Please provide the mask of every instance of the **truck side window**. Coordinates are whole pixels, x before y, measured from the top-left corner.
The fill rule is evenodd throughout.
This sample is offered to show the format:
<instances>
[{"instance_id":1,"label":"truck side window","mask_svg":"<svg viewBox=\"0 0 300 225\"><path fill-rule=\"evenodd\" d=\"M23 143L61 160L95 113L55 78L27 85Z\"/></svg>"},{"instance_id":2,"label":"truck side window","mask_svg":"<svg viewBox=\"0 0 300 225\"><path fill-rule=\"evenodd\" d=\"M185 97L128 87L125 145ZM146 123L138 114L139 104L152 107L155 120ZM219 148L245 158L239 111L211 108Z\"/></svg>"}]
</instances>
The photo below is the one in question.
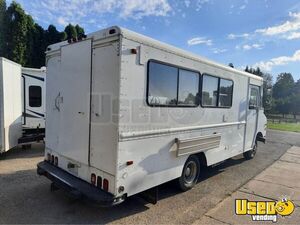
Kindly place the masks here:
<instances>
[{"instance_id":1,"label":"truck side window","mask_svg":"<svg viewBox=\"0 0 300 225\"><path fill-rule=\"evenodd\" d=\"M232 106L233 88L233 81L231 80L221 78L216 76L205 74L203 75L202 88L202 106L205 107L214 107L225 108L229 108Z\"/></svg>"},{"instance_id":2,"label":"truck side window","mask_svg":"<svg viewBox=\"0 0 300 225\"><path fill-rule=\"evenodd\" d=\"M219 107L228 107L232 106L232 102L233 86L233 81L225 79L220 79L219 96Z\"/></svg>"},{"instance_id":3,"label":"truck side window","mask_svg":"<svg viewBox=\"0 0 300 225\"><path fill-rule=\"evenodd\" d=\"M252 87L250 91L249 107L249 109L256 109L259 105L259 95L258 88Z\"/></svg>"},{"instance_id":4,"label":"truck side window","mask_svg":"<svg viewBox=\"0 0 300 225\"><path fill-rule=\"evenodd\" d=\"M154 61L149 61L148 70L148 92L147 101L149 105L154 106L160 106L195 107L199 105L199 98L198 100L200 74L197 72L158 62Z\"/></svg>"},{"instance_id":5,"label":"truck side window","mask_svg":"<svg viewBox=\"0 0 300 225\"><path fill-rule=\"evenodd\" d=\"M203 75L202 88L202 106L209 106L216 107L217 105L218 92L218 88L219 78L213 76L207 75Z\"/></svg>"},{"instance_id":6,"label":"truck side window","mask_svg":"<svg viewBox=\"0 0 300 225\"><path fill-rule=\"evenodd\" d=\"M178 75L177 68L167 65L151 62L149 63L148 86L148 103L151 105L166 105L164 106L172 105L176 105L177 103L177 77Z\"/></svg>"},{"instance_id":7,"label":"truck side window","mask_svg":"<svg viewBox=\"0 0 300 225\"><path fill-rule=\"evenodd\" d=\"M42 103L42 90L40 86L29 86L29 106L32 107L41 107Z\"/></svg>"},{"instance_id":8,"label":"truck side window","mask_svg":"<svg viewBox=\"0 0 300 225\"><path fill-rule=\"evenodd\" d=\"M178 105L185 106L197 106L197 97L199 86L199 74L195 72L181 69L179 69L179 79L178 86L179 84L178 91Z\"/></svg>"}]
</instances>

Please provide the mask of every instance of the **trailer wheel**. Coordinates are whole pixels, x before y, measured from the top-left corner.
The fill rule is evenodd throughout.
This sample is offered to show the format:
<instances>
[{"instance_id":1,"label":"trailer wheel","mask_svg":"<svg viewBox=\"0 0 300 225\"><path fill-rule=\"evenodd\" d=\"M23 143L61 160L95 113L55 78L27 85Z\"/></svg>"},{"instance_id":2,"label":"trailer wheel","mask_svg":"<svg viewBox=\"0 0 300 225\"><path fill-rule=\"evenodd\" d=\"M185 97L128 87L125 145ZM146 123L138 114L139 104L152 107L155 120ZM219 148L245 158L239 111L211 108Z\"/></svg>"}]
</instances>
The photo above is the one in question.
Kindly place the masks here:
<instances>
[{"instance_id":1,"label":"trailer wheel","mask_svg":"<svg viewBox=\"0 0 300 225\"><path fill-rule=\"evenodd\" d=\"M198 180L200 172L200 163L198 157L194 156L196 155L191 155L187 160L184 166L181 177L178 180L179 187L182 191L186 191L194 187Z\"/></svg>"},{"instance_id":2,"label":"trailer wheel","mask_svg":"<svg viewBox=\"0 0 300 225\"><path fill-rule=\"evenodd\" d=\"M256 140L252 150L248 151L243 153L244 158L247 160L253 159L256 154L257 150L257 142Z\"/></svg>"}]
</instances>

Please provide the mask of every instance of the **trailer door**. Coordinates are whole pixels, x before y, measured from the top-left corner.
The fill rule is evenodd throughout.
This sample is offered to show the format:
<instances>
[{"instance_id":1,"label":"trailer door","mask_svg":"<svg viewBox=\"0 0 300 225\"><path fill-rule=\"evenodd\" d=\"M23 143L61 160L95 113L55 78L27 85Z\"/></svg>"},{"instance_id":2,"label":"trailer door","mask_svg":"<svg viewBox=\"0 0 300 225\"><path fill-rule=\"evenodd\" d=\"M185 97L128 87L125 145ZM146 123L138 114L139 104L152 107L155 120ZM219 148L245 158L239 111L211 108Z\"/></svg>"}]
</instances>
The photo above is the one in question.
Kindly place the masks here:
<instances>
[{"instance_id":1,"label":"trailer door","mask_svg":"<svg viewBox=\"0 0 300 225\"><path fill-rule=\"evenodd\" d=\"M61 62L60 77L58 81L61 88L57 95L55 104L59 111L60 111L59 148L60 153L68 158L81 163L88 164L90 125L90 92L91 70L91 40L86 40L78 43L72 44L62 47L61 52Z\"/></svg>"},{"instance_id":2,"label":"trailer door","mask_svg":"<svg viewBox=\"0 0 300 225\"><path fill-rule=\"evenodd\" d=\"M247 126L246 135L246 141L245 150L248 150L253 147L254 142L256 137L257 129L258 116L260 105L261 100L260 97L260 87L255 85L249 85L249 92L248 96L249 96L248 100L247 115L247 123L246 128Z\"/></svg>"}]
</instances>

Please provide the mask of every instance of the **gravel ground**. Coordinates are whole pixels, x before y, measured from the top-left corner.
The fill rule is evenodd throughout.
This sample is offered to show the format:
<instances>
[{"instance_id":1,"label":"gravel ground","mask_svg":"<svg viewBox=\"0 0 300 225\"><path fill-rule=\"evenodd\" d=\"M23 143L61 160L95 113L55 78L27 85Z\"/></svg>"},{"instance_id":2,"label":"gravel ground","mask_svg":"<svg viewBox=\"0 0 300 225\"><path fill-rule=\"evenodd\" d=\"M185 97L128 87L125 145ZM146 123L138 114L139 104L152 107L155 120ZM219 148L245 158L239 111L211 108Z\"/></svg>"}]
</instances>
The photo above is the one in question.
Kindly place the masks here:
<instances>
[{"instance_id":1,"label":"gravel ground","mask_svg":"<svg viewBox=\"0 0 300 225\"><path fill-rule=\"evenodd\" d=\"M300 134L288 132L272 131L268 131L267 143L263 144L259 143L258 153L254 159L249 161L245 161L242 156L238 156L225 162L219 166L206 168L202 169L202 176L195 188L187 192L182 193L177 190L172 182L159 186L159 202L155 205L147 203L137 196L130 198L124 203L118 206L110 208L102 208L98 206L82 200L75 200L62 191L50 192L50 181L43 177L39 177L36 173L36 164L43 159L43 150L44 146L41 144L34 144L31 149L23 150L19 148L15 149L0 157L0 223L11 223L15 224L20 223L67 224L71 223L82 224L110 223L121 224L186 224L194 222L200 218L209 210L214 207L221 201L271 164L281 156L290 146L295 145L300 146Z\"/></svg>"}]
</instances>

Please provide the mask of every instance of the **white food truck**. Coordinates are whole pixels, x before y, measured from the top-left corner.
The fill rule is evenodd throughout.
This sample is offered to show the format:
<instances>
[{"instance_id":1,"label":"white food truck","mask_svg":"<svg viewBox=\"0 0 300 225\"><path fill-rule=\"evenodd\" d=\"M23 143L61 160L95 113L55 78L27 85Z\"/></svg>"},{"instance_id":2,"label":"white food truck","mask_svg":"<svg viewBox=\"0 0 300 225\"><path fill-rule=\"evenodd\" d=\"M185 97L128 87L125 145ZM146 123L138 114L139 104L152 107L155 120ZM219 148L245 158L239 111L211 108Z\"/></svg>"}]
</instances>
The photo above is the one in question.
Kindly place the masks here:
<instances>
[{"instance_id":1,"label":"white food truck","mask_svg":"<svg viewBox=\"0 0 300 225\"><path fill-rule=\"evenodd\" d=\"M45 160L38 164L37 172L51 180L52 189L60 188L65 189L76 195L91 199L102 205L114 205L122 202L128 197L142 192L155 202L157 198L157 185L177 179L180 188L185 191L191 188L196 184L200 172L200 165L209 166L243 153L246 159L254 158L257 148L257 141L264 141L266 132L266 118L261 104L263 81L260 77L225 66L120 27L111 27L91 34L80 40L70 40L48 46L46 59L47 71L47 90L46 105L46 137Z\"/></svg>"}]
</instances>

